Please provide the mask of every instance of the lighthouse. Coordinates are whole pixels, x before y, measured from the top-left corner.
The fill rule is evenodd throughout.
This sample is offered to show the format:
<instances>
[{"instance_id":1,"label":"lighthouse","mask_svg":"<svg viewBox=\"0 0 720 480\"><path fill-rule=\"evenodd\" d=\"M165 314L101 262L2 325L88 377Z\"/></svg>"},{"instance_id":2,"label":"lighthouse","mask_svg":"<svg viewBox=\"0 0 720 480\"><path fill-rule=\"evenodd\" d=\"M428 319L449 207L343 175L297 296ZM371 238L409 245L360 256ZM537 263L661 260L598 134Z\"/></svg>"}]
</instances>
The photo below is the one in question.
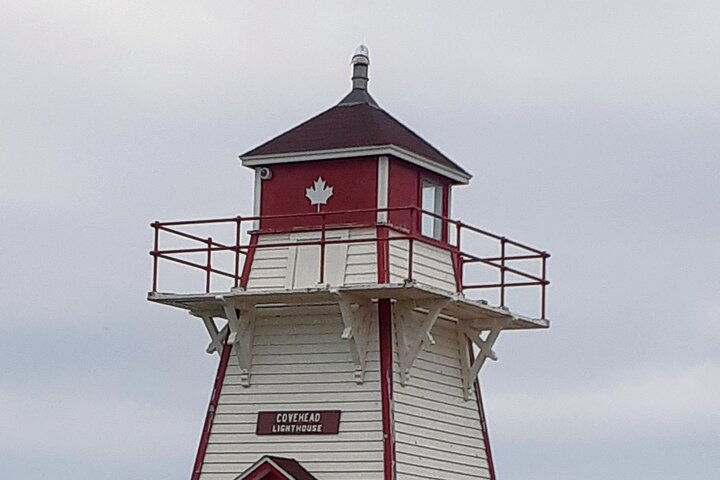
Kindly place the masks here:
<instances>
[{"instance_id":1,"label":"lighthouse","mask_svg":"<svg viewBox=\"0 0 720 480\"><path fill-rule=\"evenodd\" d=\"M236 217L154 222L153 278L148 300L187 311L209 334L207 353L220 357L190 480L326 480L495 479L495 475L478 377L487 360L497 358L492 348L501 332L548 328L545 311L548 253L452 217L453 188L468 184L472 175L383 109L368 91L370 58L367 48L361 45L352 57L352 89L336 105L239 156L243 166L254 170L254 202ZM515 292L522 292L516 307L513 303Z\"/></svg>"}]
</instances>

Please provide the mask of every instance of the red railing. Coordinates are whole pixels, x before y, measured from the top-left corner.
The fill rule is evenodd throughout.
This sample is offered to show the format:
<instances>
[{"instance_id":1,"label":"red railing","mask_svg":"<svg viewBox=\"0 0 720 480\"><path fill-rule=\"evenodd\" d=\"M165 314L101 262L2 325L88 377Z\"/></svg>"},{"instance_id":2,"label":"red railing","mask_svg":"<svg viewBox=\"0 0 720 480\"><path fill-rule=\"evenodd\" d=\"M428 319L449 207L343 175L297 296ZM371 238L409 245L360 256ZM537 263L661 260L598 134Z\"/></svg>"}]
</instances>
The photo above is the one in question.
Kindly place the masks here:
<instances>
[{"instance_id":1,"label":"red railing","mask_svg":"<svg viewBox=\"0 0 720 480\"><path fill-rule=\"evenodd\" d=\"M329 245L361 243L376 243L378 247L379 269L386 273L380 280L389 281L389 245L393 242L407 242L408 254L406 278L412 280L416 242L437 247L451 254L455 276L456 291L465 294L478 290L495 290L500 307L507 306L507 291L520 287L534 287L539 290L540 318L544 319L546 315L547 261L548 253L464 223L412 207L371 209L303 214L220 218L203 220L155 222L150 225L154 230L154 246L150 254L153 258L152 292L158 292L160 259L205 272L205 293L211 292L213 278L226 278L227 287L246 287L251 256L259 249L316 245L320 248L318 284L325 283L326 250ZM387 222L341 224L338 219L358 214L366 214L376 218L380 215L392 218L393 211L409 213L410 226L400 226ZM288 242L256 243L259 234L299 232L319 232L321 238ZM375 228L375 237L327 239L328 232L350 228ZM315 224L289 229L276 229L260 228L263 222L294 220L299 224L310 221ZM441 241L422 234L423 220L429 220L441 224ZM203 236L193 231L200 228L216 232L216 236ZM177 248L160 248L161 241L179 243ZM482 272L467 272L473 266L485 267ZM222 236L223 241L217 241L218 235Z\"/></svg>"}]
</instances>

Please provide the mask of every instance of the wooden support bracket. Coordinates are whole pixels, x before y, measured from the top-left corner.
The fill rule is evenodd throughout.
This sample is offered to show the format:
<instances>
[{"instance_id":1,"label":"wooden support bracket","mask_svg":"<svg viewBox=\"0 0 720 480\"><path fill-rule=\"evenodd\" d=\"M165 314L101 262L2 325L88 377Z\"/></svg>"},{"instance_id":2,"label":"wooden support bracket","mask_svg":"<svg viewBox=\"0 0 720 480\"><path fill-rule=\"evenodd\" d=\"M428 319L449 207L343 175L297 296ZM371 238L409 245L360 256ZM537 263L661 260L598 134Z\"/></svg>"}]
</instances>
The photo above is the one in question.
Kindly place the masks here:
<instances>
[{"instance_id":1,"label":"wooden support bracket","mask_svg":"<svg viewBox=\"0 0 720 480\"><path fill-rule=\"evenodd\" d=\"M225 339L227 336L229 323L222 327L219 331L213 315L207 313L190 311L189 314L196 317L200 318L205 326L210 337L210 343L206 349L206 353L211 354L216 353L221 357Z\"/></svg>"},{"instance_id":2,"label":"wooden support bracket","mask_svg":"<svg viewBox=\"0 0 720 480\"><path fill-rule=\"evenodd\" d=\"M224 311L227 319L230 332L229 343L233 344L235 354L238 360L240 369L240 383L245 387L250 387L250 374L252 363L252 352L254 340L255 316L255 306L251 304L236 303L231 300L222 298Z\"/></svg>"},{"instance_id":3,"label":"wooden support bracket","mask_svg":"<svg viewBox=\"0 0 720 480\"><path fill-rule=\"evenodd\" d=\"M434 300L420 306L411 300L403 300L396 303L394 310L395 323L397 334L398 354L401 384L405 385L409 380L411 368L423 347L429 344L434 345L435 341L431 332L442 310L448 303L450 299ZM420 308L428 313L422 313L415 310ZM410 334L414 329L415 335Z\"/></svg>"},{"instance_id":4,"label":"wooden support bracket","mask_svg":"<svg viewBox=\"0 0 720 480\"><path fill-rule=\"evenodd\" d=\"M508 321L495 320L489 328L474 328L469 326L461 320L458 323L457 335L460 348L460 355L463 384L463 392L465 400L469 399L471 390L478 375L486 360L489 358L494 361L498 359L492 348L503 328L507 325ZM470 341L478 347L478 352L471 365L470 360L472 357L470 348Z\"/></svg>"},{"instance_id":5,"label":"wooden support bracket","mask_svg":"<svg viewBox=\"0 0 720 480\"><path fill-rule=\"evenodd\" d=\"M354 365L354 377L357 384L364 383L364 375L368 343L369 333L373 310L371 300L357 297L343 293L338 293L338 302L344 326L343 332L341 338L348 341Z\"/></svg>"}]
</instances>

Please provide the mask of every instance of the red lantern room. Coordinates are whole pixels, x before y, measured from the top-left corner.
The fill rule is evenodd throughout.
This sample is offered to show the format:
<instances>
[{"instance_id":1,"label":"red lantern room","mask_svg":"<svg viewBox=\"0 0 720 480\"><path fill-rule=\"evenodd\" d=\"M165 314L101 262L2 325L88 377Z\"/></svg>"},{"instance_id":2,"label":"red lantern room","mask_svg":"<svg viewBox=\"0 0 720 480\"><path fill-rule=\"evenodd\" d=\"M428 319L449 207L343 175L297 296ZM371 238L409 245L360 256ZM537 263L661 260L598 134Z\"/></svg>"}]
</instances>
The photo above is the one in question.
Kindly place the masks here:
<instances>
[{"instance_id":1,"label":"red lantern room","mask_svg":"<svg viewBox=\"0 0 720 480\"><path fill-rule=\"evenodd\" d=\"M333 107L241 156L242 165L256 169L255 189L259 204L255 214L265 216L303 214L322 209L328 224L372 224L376 222L387 222L415 233L446 241L446 230L439 220L443 217L448 217L452 185L467 184L470 178L468 173L380 107L367 91L369 58L366 48L360 47L353 58L353 87L350 93ZM298 225L296 218L287 218L264 221L261 227L281 229ZM306 199L306 187L316 188L316 181L331 189L323 191L328 198ZM425 210L437 215L438 222L428 215L423 221L415 217L407 206ZM304 226L318 226L320 217L304 217L300 224ZM336 213L351 210L364 210L351 216ZM391 209L378 218L375 209Z\"/></svg>"},{"instance_id":2,"label":"red lantern room","mask_svg":"<svg viewBox=\"0 0 720 480\"><path fill-rule=\"evenodd\" d=\"M495 475L477 376L502 331L546 328L545 307L547 253L451 218L452 186L468 183L471 175L381 108L368 92L369 54L362 45L352 58L352 90L337 105L240 156L243 165L255 170L254 203L252 215L215 219L154 223L154 275L150 301L184 309L201 320L211 339L206 352L221 357L191 479L211 480L273 478L334 480L439 478L448 479L494 479ZM525 310L533 296L537 315L515 312L515 305ZM191 280L204 288L186 287Z\"/></svg>"}]
</instances>

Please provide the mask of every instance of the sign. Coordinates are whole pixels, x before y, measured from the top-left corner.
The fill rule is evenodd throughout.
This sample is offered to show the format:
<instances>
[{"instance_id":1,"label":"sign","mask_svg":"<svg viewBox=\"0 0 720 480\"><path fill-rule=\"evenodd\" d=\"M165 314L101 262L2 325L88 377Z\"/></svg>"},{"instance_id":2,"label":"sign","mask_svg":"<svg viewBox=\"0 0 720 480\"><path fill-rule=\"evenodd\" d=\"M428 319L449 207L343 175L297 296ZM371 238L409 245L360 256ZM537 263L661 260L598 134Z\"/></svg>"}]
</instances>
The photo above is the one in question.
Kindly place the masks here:
<instances>
[{"instance_id":1,"label":"sign","mask_svg":"<svg viewBox=\"0 0 720 480\"><path fill-rule=\"evenodd\" d=\"M292 411L270 412L258 412L256 431L257 435L278 435L337 434L339 430L340 416L341 412L338 410L333 411Z\"/></svg>"}]
</instances>

